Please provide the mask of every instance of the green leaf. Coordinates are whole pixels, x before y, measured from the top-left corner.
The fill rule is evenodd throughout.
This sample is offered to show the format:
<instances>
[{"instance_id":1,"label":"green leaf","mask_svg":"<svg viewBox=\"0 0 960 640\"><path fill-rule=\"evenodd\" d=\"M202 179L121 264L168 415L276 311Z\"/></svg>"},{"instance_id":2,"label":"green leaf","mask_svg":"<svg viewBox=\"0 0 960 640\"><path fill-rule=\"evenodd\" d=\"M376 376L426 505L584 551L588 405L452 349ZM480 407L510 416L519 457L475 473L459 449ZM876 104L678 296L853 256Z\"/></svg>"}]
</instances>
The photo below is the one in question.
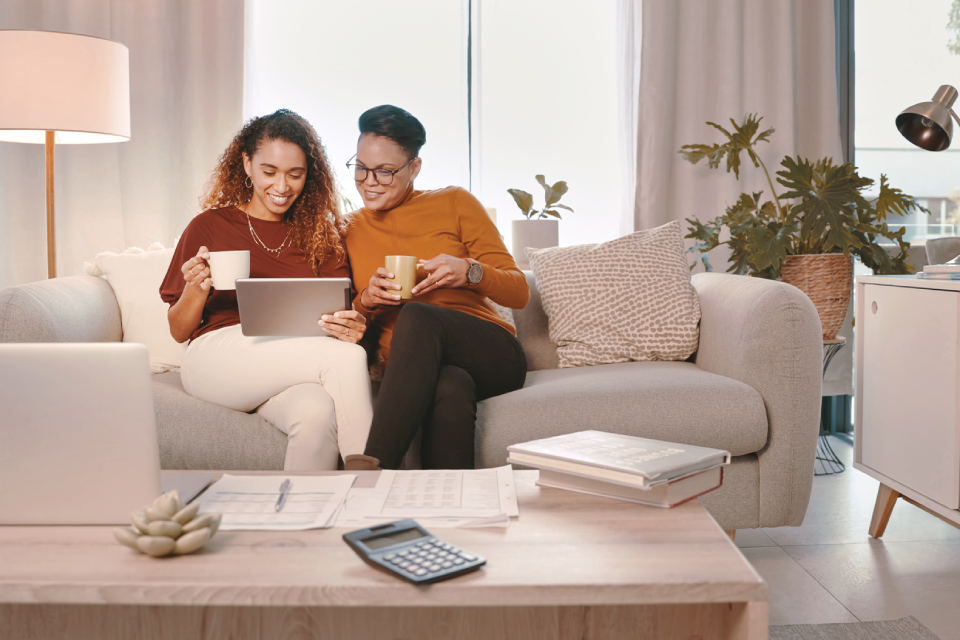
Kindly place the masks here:
<instances>
[{"instance_id":1,"label":"green leaf","mask_svg":"<svg viewBox=\"0 0 960 640\"><path fill-rule=\"evenodd\" d=\"M561 208L567 210L571 212L575 211L570 207L566 205L560 204L555 204L552 206Z\"/></svg>"},{"instance_id":2,"label":"green leaf","mask_svg":"<svg viewBox=\"0 0 960 640\"><path fill-rule=\"evenodd\" d=\"M765 225L758 225L752 228L749 234L749 243L747 250L751 253L749 260L759 271L771 270L779 272L788 255L793 236L797 232L798 224L795 217L788 217L788 222L782 225L778 220Z\"/></svg>"},{"instance_id":3,"label":"green leaf","mask_svg":"<svg viewBox=\"0 0 960 640\"><path fill-rule=\"evenodd\" d=\"M712 122L706 123L722 132L728 139L727 143L719 145L684 145L679 152L684 155L685 159L695 164L706 157L709 168L718 168L722 160L726 156L726 169L728 173L732 170L739 180L740 156L740 151L747 151L749 157L756 168L760 166L759 158L753 149L753 145L761 141L768 142L769 135L773 133L774 129L769 129L756 136L761 118L757 118L755 114L747 114L744 118L743 123L738 125L733 119L729 120L733 126L734 133L727 131L724 127Z\"/></svg>"},{"instance_id":4,"label":"green leaf","mask_svg":"<svg viewBox=\"0 0 960 640\"><path fill-rule=\"evenodd\" d=\"M544 174L535 176L538 183L543 187L544 191L545 206L549 206L553 195L551 187L546 183Z\"/></svg>"},{"instance_id":5,"label":"green leaf","mask_svg":"<svg viewBox=\"0 0 960 640\"><path fill-rule=\"evenodd\" d=\"M525 216L529 219L532 215L531 211L533 206L533 196L527 192L517 189L508 189L508 193L510 193L514 200Z\"/></svg>"},{"instance_id":6,"label":"green leaf","mask_svg":"<svg viewBox=\"0 0 960 640\"><path fill-rule=\"evenodd\" d=\"M929 210L915 202L913 198L905 194L899 189L893 188L889 186L886 175L881 174L880 189L880 193L875 203L878 220L885 221L888 215L893 214L900 216L906 215L913 210L918 210L930 214Z\"/></svg>"},{"instance_id":7,"label":"green leaf","mask_svg":"<svg viewBox=\"0 0 960 640\"><path fill-rule=\"evenodd\" d=\"M721 146L716 144L712 145L693 144L689 145L683 145L678 153L682 154L686 160L696 165L702 159L707 158L710 168L715 168L720 165L718 159L715 165L713 159L717 154Z\"/></svg>"},{"instance_id":8,"label":"green leaf","mask_svg":"<svg viewBox=\"0 0 960 640\"><path fill-rule=\"evenodd\" d=\"M542 212L541 216L547 215L555 217L559 219L561 219L560 213L556 211L551 209L547 209L545 208Z\"/></svg>"},{"instance_id":9,"label":"green leaf","mask_svg":"<svg viewBox=\"0 0 960 640\"><path fill-rule=\"evenodd\" d=\"M564 194L568 191L568 187L565 181L560 181L549 187L550 194L547 200L547 206L552 205L559 201Z\"/></svg>"},{"instance_id":10,"label":"green leaf","mask_svg":"<svg viewBox=\"0 0 960 640\"><path fill-rule=\"evenodd\" d=\"M779 182L790 190L780 197L784 199L798 198L802 201L792 208L791 214L801 219L800 242L802 253L832 253L840 251L849 256L852 250L861 248L863 244L851 231L850 227L856 221L855 212L860 208L869 209L870 205L859 192L871 185L873 181L859 176L851 162L835 167L830 159L826 158L814 164L805 159L786 156L781 164L786 170L777 172Z\"/></svg>"}]
</instances>

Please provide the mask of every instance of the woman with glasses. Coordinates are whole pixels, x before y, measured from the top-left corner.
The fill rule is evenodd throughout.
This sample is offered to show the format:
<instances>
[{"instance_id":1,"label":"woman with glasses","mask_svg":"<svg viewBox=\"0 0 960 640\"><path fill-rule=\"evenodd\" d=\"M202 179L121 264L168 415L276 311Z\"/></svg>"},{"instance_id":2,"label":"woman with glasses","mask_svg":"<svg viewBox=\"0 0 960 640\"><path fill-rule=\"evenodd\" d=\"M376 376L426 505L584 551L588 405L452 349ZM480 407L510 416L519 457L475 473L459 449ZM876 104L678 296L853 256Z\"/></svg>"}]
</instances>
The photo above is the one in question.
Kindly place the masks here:
<instances>
[{"instance_id":1,"label":"woman with glasses","mask_svg":"<svg viewBox=\"0 0 960 640\"><path fill-rule=\"evenodd\" d=\"M505 247L496 228L477 198L459 186L432 191L415 190L414 182L423 165L418 152L427 139L422 124L410 113L389 104L367 110L359 119L360 134L355 160L348 163L364 205L348 223L346 245L357 288L366 283L353 305L379 329L381 354L386 363L365 453L348 461L352 469L398 468L418 429L422 429L421 458L423 468L474 468L474 439L477 401L521 388L526 376L525 355L512 327L498 316L486 299L511 308L523 308L530 296L526 280ZM401 286L387 279L395 276L384 268L386 255L416 256L421 268L412 301L402 303L397 291Z\"/></svg>"},{"instance_id":2,"label":"woman with glasses","mask_svg":"<svg viewBox=\"0 0 960 640\"><path fill-rule=\"evenodd\" d=\"M159 293L170 306L167 314L172 336L179 342L189 341L182 363L181 378L186 393L203 400L243 412L255 411L287 435L285 470L337 469L339 456L362 455L373 415L366 352L357 343L366 331L365 317L351 309L317 320L333 337L247 337L242 334L235 290L214 290L208 260L212 251L248 250L251 278L350 277L341 236L344 225L332 171L319 136L308 122L289 110L282 110L251 120L242 128L220 158L201 203L204 210L185 228Z\"/></svg>"}]
</instances>

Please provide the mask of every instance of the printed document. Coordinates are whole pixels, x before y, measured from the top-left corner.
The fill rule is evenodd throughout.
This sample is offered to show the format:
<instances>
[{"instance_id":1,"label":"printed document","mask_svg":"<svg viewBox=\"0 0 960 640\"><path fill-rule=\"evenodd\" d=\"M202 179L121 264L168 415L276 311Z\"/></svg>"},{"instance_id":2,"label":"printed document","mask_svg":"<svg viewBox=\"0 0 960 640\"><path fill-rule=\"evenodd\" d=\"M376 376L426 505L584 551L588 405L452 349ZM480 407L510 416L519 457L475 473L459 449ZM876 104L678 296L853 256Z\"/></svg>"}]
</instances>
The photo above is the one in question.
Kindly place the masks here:
<instances>
[{"instance_id":1,"label":"printed document","mask_svg":"<svg viewBox=\"0 0 960 640\"><path fill-rule=\"evenodd\" d=\"M198 498L200 514L218 512L223 514L220 530L284 530L291 531L332 527L336 515L356 477L352 474L325 476L242 476L226 474ZM279 513L275 509L279 497L280 484L287 478L292 482Z\"/></svg>"},{"instance_id":2,"label":"printed document","mask_svg":"<svg viewBox=\"0 0 960 640\"><path fill-rule=\"evenodd\" d=\"M498 468L475 470L385 470L381 472L376 487L371 489L351 489L343 506L336 518L336 527L368 527L380 523L413 517L427 527L459 527L508 526L510 517L519 517L519 512L511 465Z\"/></svg>"}]
</instances>

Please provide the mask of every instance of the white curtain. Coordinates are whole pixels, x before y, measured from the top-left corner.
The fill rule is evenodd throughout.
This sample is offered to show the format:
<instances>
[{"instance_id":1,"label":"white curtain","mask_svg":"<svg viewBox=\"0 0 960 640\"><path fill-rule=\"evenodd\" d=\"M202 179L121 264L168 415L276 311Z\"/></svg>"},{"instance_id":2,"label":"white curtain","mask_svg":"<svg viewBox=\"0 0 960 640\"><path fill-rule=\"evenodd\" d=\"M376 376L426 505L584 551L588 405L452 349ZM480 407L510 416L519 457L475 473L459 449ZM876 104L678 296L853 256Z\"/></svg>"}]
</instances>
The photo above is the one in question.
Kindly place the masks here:
<instances>
[{"instance_id":1,"label":"white curtain","mask_svg":"<svg viewBox=\"0 0 960 640\"><path fill-rule=\"evenodd\" d=\"M639 109L641 57L642 53L642 14L643 0L618 0L617 5L618 113L618 121L620 148L621 186L621 200L619 226L620 235L625 235L638 229L635 217L635 206L637 182L638 119Z\"/></svg>"},{"instance_id":2,"label":"white curtain","mask_svg":"<svg viewBox=\"0 0 960 640\"><path fill-rule=\"evenodd\" d=\"M761 128L775 128L770 144L761 144L758 151L772 174L785 154L812 158L826 156L842 161L835 64L834 0L646 0L643 4L643 26L639 110L638 162L635 211L636 228L647 228L690 217L705 219L717 216L743 192L770 191L761 170L743 166L739 183L722 170L708 170L703 162L694 167L677 153L683 144L722 142L721 133L704 124L707 120L726 126L732 117L739 121L747 112L762 115ZM713 260L714 265L722 265L725 260Z\"/></svg>"},{"instance_id":3,"label":"white curtain","mask_svg":"<svg viewBox=\"0 0 960 640\"><path fill-rule=\"evenodd\" d=\"M242 124L243 72L243 0L136 0L3 0L0 4L0 29L23 29L71 32L105 38L124 43L130 51L131 141L114 144L56 146L56 229L58 277L83 273L83 263L103 251L120 252L131 245L145 248L157 240L169 247L198 210L198 197L220 153ZM44 146L0 142L0 288L47 278L44 184Z\"/></svg>"},{"instance_id":4,"label":"white curtain","mask_svg":"<svg viewBox=\"0 0 960 640\"><path fill-rule=\"evenodd\" d=\"M704 123L712 121L730 130L730 118L740 121L749 112L762 116L761 129L775 128L769 144L761 143L757 149L773 178L784 155L818 158L828 156L842 162L837 95L834 0L643 0L643 4L634 223L641 230L673 221L688 218L711 219L721 214L743 192L770 191L764 175L743 155L739 182L723 168L710 171L704 161L694 167L677 152L683 144L724 142L722 134ZM846 348L835 359L825 380L824 394L851 394L850 348ZM711 262L718 271L725 271L728 255L722 246L710 253Z\"/></svg>"}]
</instances>

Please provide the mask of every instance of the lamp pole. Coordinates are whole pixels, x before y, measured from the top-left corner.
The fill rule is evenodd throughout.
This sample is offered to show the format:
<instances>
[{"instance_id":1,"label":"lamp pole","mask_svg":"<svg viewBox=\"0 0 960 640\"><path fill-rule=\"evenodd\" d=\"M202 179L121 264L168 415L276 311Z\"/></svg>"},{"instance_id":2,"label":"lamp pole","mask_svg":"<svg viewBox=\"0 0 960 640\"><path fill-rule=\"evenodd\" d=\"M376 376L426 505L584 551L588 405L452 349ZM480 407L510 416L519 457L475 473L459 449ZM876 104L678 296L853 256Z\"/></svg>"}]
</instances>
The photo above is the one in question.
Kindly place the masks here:
<instances>
[{"instance_id":1,"label":"lamp pole","mask_svg":"<svg viewBox=\"0 0 960 640\"><path fill-rule=\"evenodd\" d=\"M48 278L56 278L56 271L55 223L54 202L54 185L55 131L45 131L45 162L46 184L46 214Z\"/></svg>"}]
</instances>

